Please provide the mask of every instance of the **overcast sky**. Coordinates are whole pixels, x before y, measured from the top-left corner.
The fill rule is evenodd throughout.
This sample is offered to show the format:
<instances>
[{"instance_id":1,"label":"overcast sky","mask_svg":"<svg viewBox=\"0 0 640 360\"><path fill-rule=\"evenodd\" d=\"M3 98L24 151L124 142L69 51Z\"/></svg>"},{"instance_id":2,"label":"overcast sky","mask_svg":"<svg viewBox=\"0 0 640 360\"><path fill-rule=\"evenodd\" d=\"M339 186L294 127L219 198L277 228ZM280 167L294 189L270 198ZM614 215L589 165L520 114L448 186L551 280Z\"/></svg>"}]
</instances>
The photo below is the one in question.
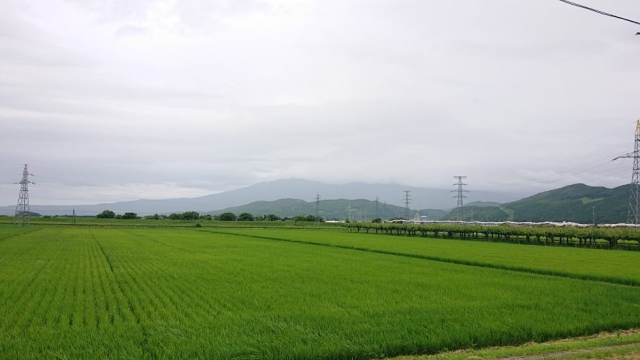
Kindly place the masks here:
<instances>
[{"instance_id":1,"label":"overcast sky","mask_svg":"<svg viewBox=\"0 0 640 360\"><path fill-rule=\"evenodd\" d=\"M639 26L552 0L419 0L415 1L295 0L184 1L120 0L0 0L0 205L16 204L23 164L27 162L37 185L30 187L31 204L86 204L138 199L192 197L225 191L273 179L299 178L333 183L364 182L453 189L454 175L467 175L468 189L535 192L578 182L614 187L631 181L632 160L610 161L615 156L632 151L636 122L640 117L640 45ZM638 0L581 0L581 4L640 21Z\"/></svg>"}]
</instances>

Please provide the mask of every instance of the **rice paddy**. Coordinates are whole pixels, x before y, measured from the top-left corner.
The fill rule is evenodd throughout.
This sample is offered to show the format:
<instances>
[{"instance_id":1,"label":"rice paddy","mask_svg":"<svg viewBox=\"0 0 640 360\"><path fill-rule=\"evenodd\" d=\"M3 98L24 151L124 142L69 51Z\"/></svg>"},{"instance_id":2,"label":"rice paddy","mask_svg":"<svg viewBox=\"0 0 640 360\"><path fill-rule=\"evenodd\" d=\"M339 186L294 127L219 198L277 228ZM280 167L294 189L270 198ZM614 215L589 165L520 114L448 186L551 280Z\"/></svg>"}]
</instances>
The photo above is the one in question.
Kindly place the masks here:
<instances>
[{"instance_id":1,"label":"rice paddy","mask_svg":"<svg viewBox=\"0 0 640 360\"><path fill-rule=\"evenodd\" d=\"M26 230L2 225L0 235L0 353L6 358L77 358L338 359L366 359L408 354L427 354L456 349L515 344L626 329L640 326L640 287L624 281L640 279L636 265L639 253L612 251L602 260L589 256L594 250L562 248L536 248L550 251L536 253L523 268L544 269L548 265L558 276L499 268L516 265L528 258L533 247L511 246L503 244L421 239L411 242L388 236L372 241L372 236L326 231L268 229L242 230L182 229L43 226ZM469 262L437 261L427 258L428 254ZM610 261L617 261L618 272L601 266ZM473 261L489 264L496 263L495 267L473 265ZM353 249L367 245L380 251ZM621 279L621 283L601 281L606 278ZM584 278L573 278L562 273L579 274Z\"/></svg>"}]
</instances>

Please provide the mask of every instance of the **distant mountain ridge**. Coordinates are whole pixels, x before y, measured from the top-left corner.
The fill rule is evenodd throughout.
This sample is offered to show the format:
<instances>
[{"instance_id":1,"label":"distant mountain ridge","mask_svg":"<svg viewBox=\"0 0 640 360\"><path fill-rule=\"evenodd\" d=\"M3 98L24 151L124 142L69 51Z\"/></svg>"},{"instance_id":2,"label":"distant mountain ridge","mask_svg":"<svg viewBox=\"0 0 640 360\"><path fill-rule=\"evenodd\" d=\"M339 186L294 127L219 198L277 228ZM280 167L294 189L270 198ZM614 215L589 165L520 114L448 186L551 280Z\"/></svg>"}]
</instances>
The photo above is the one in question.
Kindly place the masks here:
<instances>
[{"instance_id":1,"label":"distant mountain ridge","mask_svg":"<svg viewBox=\"0 0 640 360\"><path fill-rule=\"evenodd\" d=\"M314 181L295 179L289 179L258 183L251 186L225 192L193 198L183 198L156 200L140 200L90 205L31 205L32 211L46 215L61 215L70 214L75 210L76 214L87 216L95 215L107 209L118 213L135 212L140 215L167 214L174 212L197 211L202 213L240 206L258 201L272 201L282 199L298 199L310 202L319 194L322 200L347 199L368 199L373 201L378 197L379 203L399 206L403 205L403 191L408 189L411 193L411 207L417 209L434 208L433 203L441 202L440 207L449 208L454 206L449 189L434 189L411 187L392 184L371 184L359 182L340 185L323 183ZM479 190L472 192L474 200L503 202L516 200L521 197L516 194L507 194ZM11 215L15 212L15 206L0 207L0 214ZM32 202L38 201L32 198Z\"/></svg>"},{"instance_id":2,"label":"distant mountain ridge","mask_svg":"<svg viewBox=\"0 0 640 360\"><path fill-rule=\"evenodd\" d=\"M624 185L611 189L603 187L594 187L583 184L574 184L557 189L547 191L509 203L503 204L498 207L465 207L463 215L465 220L494 221L504 221L508 220L521 222L564 221L588 224L593 222L600 223L626 223L630 185ZM458 218L459 212L453 210L442 219L454 220Z\"/></svg>"},{"instance_id":3,"label":"distant mountain ridge","mask_svg":"<svg viewBox=\"0 0 640 360\"><path fill-rule=\"evenodd\" d=\"M323 218L329 220L343 220L348 219L356 221L368 221L376 217L384 219L395 218L399 218L404 216L405 208L398 206L379 203L376 205L375 201L360 199L351 200L343 199L336 199L334 200L320 200L317 205L318 215ZM273 214L282 217L291 217L299 215L316 215L316 202L308 202L297 199L280 199L272 201L260 201L236 207L227 208L210 212L209 213L214 215L226 212L232 212L237 215L244 212L259 216ZM416 211L411 209L409 217L413 217Z\"/></svg>"},{"instance_id":4,"label":"distant mountain ridge","mask_svg":"<svg viewBox=\"0 0 640 360\"><path fill-rule=\"evenodd\" d=\"M628 210L630 185L624 185L611 189L603 187L593 187L583 184L573 184L559 189L543 192L508 204L504 204L504 208L513 211L513 221L569 221L583 223L592 223L595 212L595 222L600 223L625 223Z\"/></svg>"},{"instance_id":5,"label":"distant mountain ridge","mask_svg":"<svg viewBox=\"0 0 640 360\"><path fill-rule=\"evenodd\" d=\"M236 213L247 212L257 215L275 214L279 216L315 215L315 198L319 193L321 200L321 217L344 219L345 218L372 219L376 213L375 199L378 198L378 213L381 218L404 217L403 190L411 191L410 218L415 215L416 209L430 220L457 220L459 216L458 210L433 209L428 205L438 199L446 199L448 209L455 207L449 189L430 189L406 187L398 185L356 183L336 185L304 180L279 180L257 184L236 190L201 197L159 200L141 200L91 205L60 206L32 205L30 211L45 215L69 215L74 212L81 216L93 216L107 209L117 213L134 212L140 215L167 214L174 212L196 211L202 213L219 213L224 210ZM620 223L626 221L630 185L624 185L612 189L582 184L574 184L557 189L547 191L517 200L508 198L505 194L477 191L472 192L474 201L465 204L462 215L465 220L494 221L567 221L591 224L595 212L595 221L599 223ZM0 207L0 214L13 215L16 206Z\"/></svg>"}]
</instances>

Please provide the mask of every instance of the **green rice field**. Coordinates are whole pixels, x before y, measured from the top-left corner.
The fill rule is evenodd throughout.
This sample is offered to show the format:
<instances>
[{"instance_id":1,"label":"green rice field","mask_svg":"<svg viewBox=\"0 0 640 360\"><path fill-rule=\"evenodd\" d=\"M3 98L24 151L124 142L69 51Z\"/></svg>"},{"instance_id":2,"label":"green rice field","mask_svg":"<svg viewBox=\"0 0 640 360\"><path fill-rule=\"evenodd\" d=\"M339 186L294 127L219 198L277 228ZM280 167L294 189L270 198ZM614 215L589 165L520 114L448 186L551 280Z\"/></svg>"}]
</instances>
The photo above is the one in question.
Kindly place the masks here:
<instances>
[{"instance_id":1,"label":"green rice field","mask_svg":"<svg viewBox=\"0 0 640 360\"><path fill-rule=\"evenodd\" d=\"M259 359L365 359L414 354L429 354L449 350L525 343L640 327L640 252L633 252L526 246L468 241L366 235L323 230L36 226L24 228L0 225L0 352L3 358L36 359L48 358Z\"/></svg>"},{"instance_id":2,"label":"green rice field","mask_svg":"<svg viewBox=\"0 0 640 360\"><path fill-rule=\"evenodd\" d=\"M299 242L334 247L421 258L430 260L519 271L635 285L640 286L640 254L636 251L613 250L580 248L560 248L556 247L448 239L428 239L416 237L353 233L343 233L338 236L328 236L326 231L286 231L275 229L266 233L261 233L243 229L218 229L213 231L221 233L234 234L283 241Z\"/></svg>"}]
</instances>

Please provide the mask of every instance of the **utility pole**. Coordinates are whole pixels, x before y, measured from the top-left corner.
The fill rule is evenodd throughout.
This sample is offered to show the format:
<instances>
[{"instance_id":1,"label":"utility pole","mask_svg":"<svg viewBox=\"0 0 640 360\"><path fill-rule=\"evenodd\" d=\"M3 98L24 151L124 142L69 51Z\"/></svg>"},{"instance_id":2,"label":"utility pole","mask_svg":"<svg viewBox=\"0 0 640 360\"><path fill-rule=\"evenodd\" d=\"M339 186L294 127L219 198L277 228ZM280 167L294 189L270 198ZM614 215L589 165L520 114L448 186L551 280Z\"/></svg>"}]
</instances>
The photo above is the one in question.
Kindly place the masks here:
<instances>
[{"instance_id":1,"label":"utility pole","mask_svg":"<svg viewBox=\"0 0 640 360\"><path fill-rule=\"evenodd\" d=\"M318 192L315 201L316 199L316 208L315 221L315 225L318 226L320 221L319 212L319 210L320 196Z\"/></svg>"},{"instance_id":2,"label":"utility pole","mask_svg":"<svg viewBox=\"0 0 640 360\"><path fill-rule=\"evenodd\" d=\"M73 225L77 224L76 223L76 215L75 210L74 208L72 213L73 219Z\"/></svg>"},{"instance_id":3,"label":"utility pole","mask_svg":"<svg viewBox=\"0 0 640 360\"><path fill-rule=\"evenodd\" d=\"M350 205L350 201L349 200L347 212L348 212L348 220L351 222L356 222L357 212L359 210L353 209L352 209Z\"/></svg>"},{"instance_id":4,"label":"utility pole","mask_svg":"<svg viewBox=\"0 0 640 360\"><path fill-rule=\"evenodd\" d=\"M464 186L468 185L461 181L467 177L465 176L455 176L453 177L459 181L452 185L457 186L457 189L450 192L455 192L457 191L457 195L452 197L457 199L457 213L458 221L463 221L464 219L463 203L463 199L467 197L462 194L469 191L463 189L463 185Z\"/></svg>"},{"instance_id":5,"label":"utility pole","mask_svg":"<svg viewBox=\"0 0 640 360\"><path fill-rule=\"evenodd\" d=\"M22 179L19 183L21 187L16 208L15 213L14 224L24 226L28 224L30 219L30 210L28 190L28 184L36 184L29 180L29 176L33 176L33 174L30 174L28 170L28 164L24 164Z\"/></svg>"},{"instance_id":6,"label":"utility pole","mask_svg":"<svg viewBox=\"0 0 640 360\"><path fill-rule=\"evenodd\" d=\"M405 207L404 218L405 220L409 220L409 206L411 202L410 192L409 190L405 190L404 192L405 194L404 199Z\"/></svg>"},{"instance_id":7,"label":"utility pole","mask_svg":"<svg viewBox=\"0 0 640 360\"><path fill-rule=\"evenodd\" d=\"M628 208L627 223L638 225L640 213L639 210L640 171L640 119L636 123L635 139L634 144L634 151L614 158L612 161L622 158L633 158L633 165L632 178L630 186L629 206Z\"/></svg>"},{"instance_id":8,"label":"utility pole","mask_svg":"<svg viewBox=\"0 0 640 360\"><path fill-rule=\"evenodd\" d=\"M388 209L386 201L383 204L383 214L382 218L389 218Z\"/></svg>"}]
</instances>

